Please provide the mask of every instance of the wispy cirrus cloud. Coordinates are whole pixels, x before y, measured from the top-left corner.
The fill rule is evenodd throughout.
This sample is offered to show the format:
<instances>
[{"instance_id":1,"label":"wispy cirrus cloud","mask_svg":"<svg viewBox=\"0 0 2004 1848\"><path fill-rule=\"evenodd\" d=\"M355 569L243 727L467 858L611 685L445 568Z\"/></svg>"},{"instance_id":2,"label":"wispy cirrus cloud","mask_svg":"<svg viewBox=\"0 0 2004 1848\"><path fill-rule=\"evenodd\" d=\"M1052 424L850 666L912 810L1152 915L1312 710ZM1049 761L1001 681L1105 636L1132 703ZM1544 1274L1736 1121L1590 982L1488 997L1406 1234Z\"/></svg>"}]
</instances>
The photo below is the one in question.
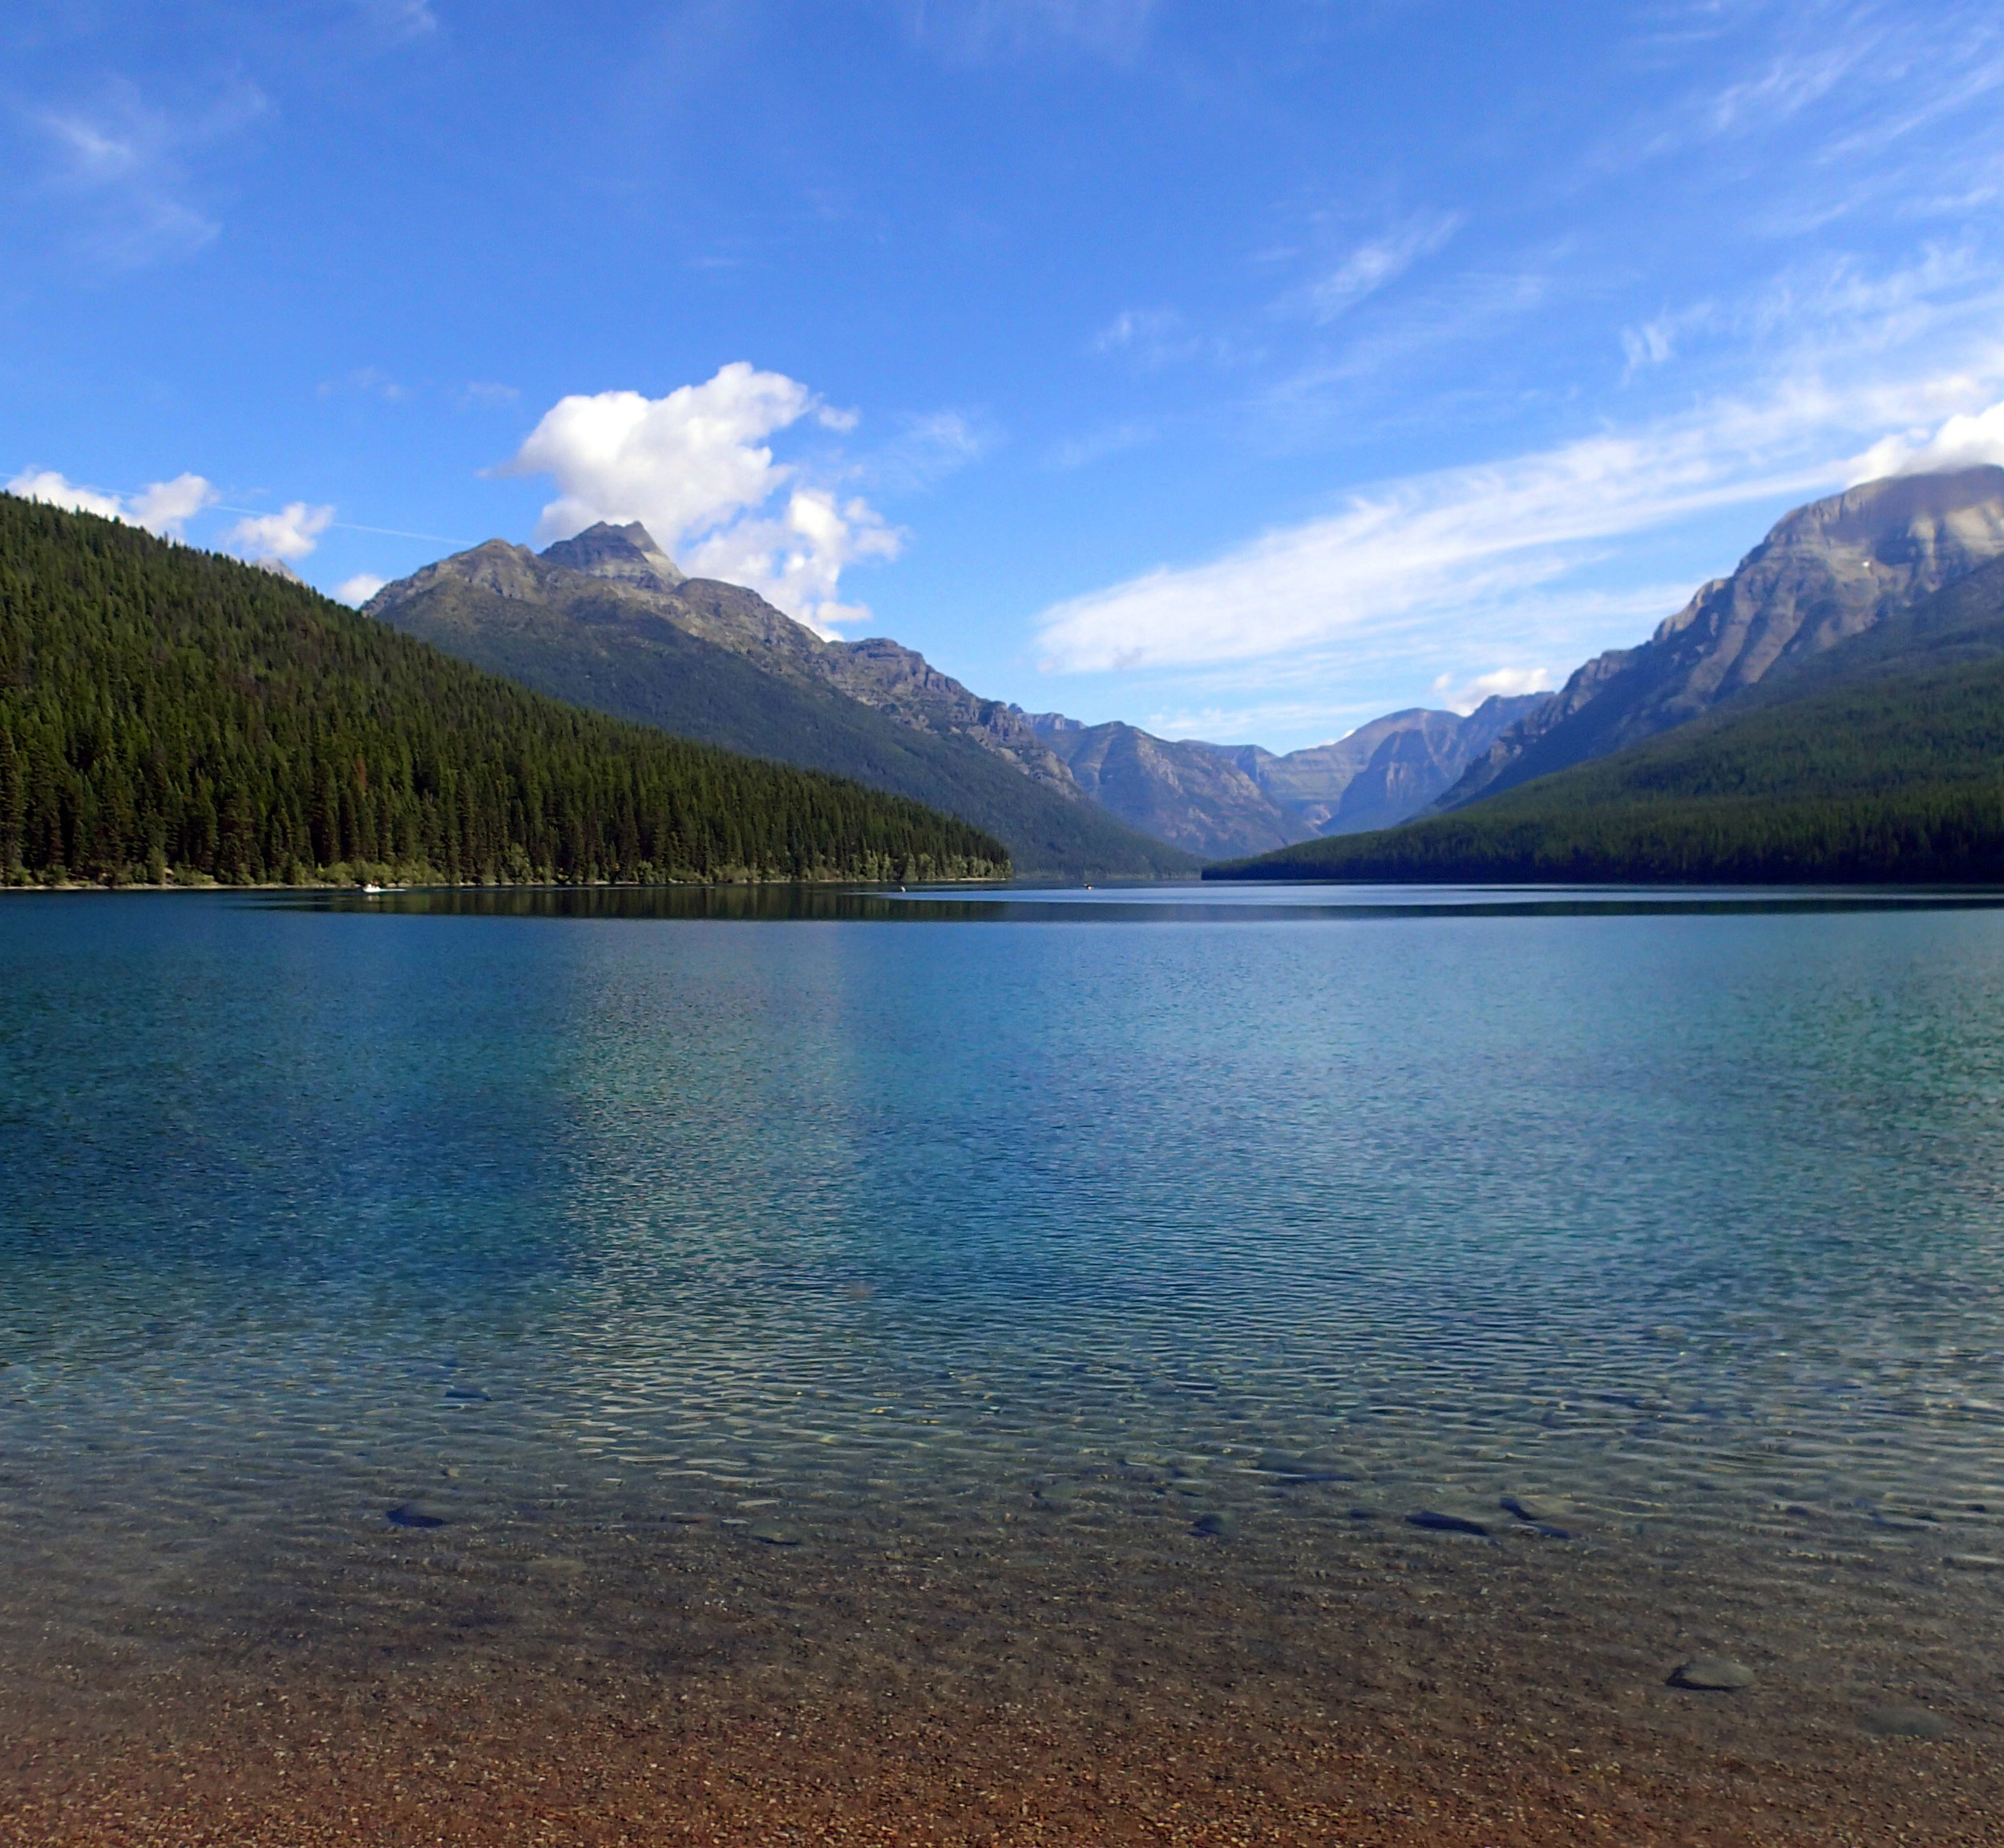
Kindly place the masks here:
<instances>
[{"instance_id":1,"label":"wispy cirrus cloud","mask_svg":"<svg viewBox=\"0 0 2004 1848\"><path fill-rule=\"evenodd\" d=\"M430 37L439 30L439 21L430 0L354 0L364 22L376 32L395 42Z\"/></svg>"},{"instance_id":2,"label":"wispy cirrus cloud","mask_svg":"<svg viewBox=\"0 0 2004 1848\"><path fill-rule=\"evenodd\" d=\"M1465 221L1461 213L1424 213L1408 218L1384 233L1357 244L1323 274L1286 293L1279 305L1282 312L1303 315L1321 326L1332 322L1363 300L1397 280L1422 258L1442 249Z\"/></svg>"},{"instance_id":3,"label":"wispy cirrus cloud","mask_svg":"<svg viewBox=\"0 0 2004 1848\"><path fill-rule=\"evenodd\" d=\"M1760 398L1727 398L1626 431L1604 431L1493 463L1435 471L1354 495L1327 516L1271 532L1201 564L1162 568L1045 610L1036 624L1044 664L1059 672L1123 672L1255 661L1336 646L1416 646L1444 624L1496 619L1509 607L1548 601L1608 544L1716 508L1826 491L1857 477L1859 433L1939 421L1982 409L2004 382L2004 342L1980 370L1870 385L1833 384L1806 375Z\"/></svg>"},{"instance_id":4,"label":"wispy cirrus cloud","mask_svg":"<svg viewBox=\"0 0 2004 1848\"><path fill-rule=\"evenodd\" d=\"M1121 453L1145 447L1156 439L1161 431L1158 423L1146 419L1130 419L1101 427L1084 435L1062 441L1050 451L1047 458L1048 467L1064 471L1081 468Z\"/></svg>"},{"instance_id":5,"label":"wispy cirrus cloud","mask_svg":"<svg viewBox=\"0 0 2004 1848\"><path fill-rule=\"evenodd\" d=\"M1123 309L1093 335L1093 350L1103 355L1121 355L1147 369L1158 368L1194 358L1202 351L1203 345L1182 312L1167 306Z\"/></svg>"},{"instance_id":6,"label":"wispy cirrus cloud","mask_svg":"<svg viewBox=\"0 0 2004 1848\"><path fill-rule=\"evenodd\" d=\"M955 473L987 455L1001 439L999 431L987 416L977 412L947 408L899 417L890 437L859 459L848 471L850 478L873 491L893 495L912 495L927 491Z\"/></svg>"},{"instance_id":7,"label":"wispy cirrus cloud","mask_svg":"<svg viewBox=\"0 0 2004 1848\"><path fill-rule=\"evenodd\" d=\"M46 160L38 189L64 208L63 239L75 252L109 268L131 269L193 255L219 236L221 224L204 200L196 176L202 156L254 123L269 107L262 91L249 82L234 82L203 108L180 112L149 101L133 82L118 77L87 101L41 106L25 111L26 122L40 141Z\"/></svg>"},{"instance_id":8,"label":"wispy cirrus cloud","mask_svg":"<svg viewBox=\"0 0 2004 1848\"><path fill-rule=\"evenodd\" d=\"M1022 55L1046 47L1073 48L1121 62L1132 58L1142 50L1156 7L1156 0L899 0L915 36L957 62L978 62Z\"/></svg>"}]
</instances>

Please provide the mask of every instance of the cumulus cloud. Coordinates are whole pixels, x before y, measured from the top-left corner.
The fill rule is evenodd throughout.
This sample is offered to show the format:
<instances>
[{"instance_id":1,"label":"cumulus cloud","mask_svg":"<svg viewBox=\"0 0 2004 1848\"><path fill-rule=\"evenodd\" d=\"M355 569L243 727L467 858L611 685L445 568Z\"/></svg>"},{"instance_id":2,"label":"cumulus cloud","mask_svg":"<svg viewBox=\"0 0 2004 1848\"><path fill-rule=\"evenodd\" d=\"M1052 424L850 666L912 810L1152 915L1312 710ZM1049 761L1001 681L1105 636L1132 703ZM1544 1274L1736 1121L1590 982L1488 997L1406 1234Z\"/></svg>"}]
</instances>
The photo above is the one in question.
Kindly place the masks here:
<instances>
[{"instance_id":1,"label":"cumulus cloud","mask_svg":"<svg viewBox=\"0 0 2004 1848\"><path fill-rule=\"evenodd\" d=\"M318 537L332 523L335 509L331 506L312 507L303 502L293 502L273 514L244 516L230 531L225 543L244 556L256 560L274 558L289 563L305 558L316 550Z\"/></svg>"},{"instance_id":2,"label":"cumulus cloud","mask_svg":"<svg viewBox=\"0 0 2004 1848\"><path fill-rule=\"evenodd\" d=\"M1960 469L1987 463L2004 465L2004 401L1978 412L1951 416L1931 434L1924 429L1888 436L1865 451L1852 465L1848 478L1852 483L1891 475Z\"/></svg>"},{"instance_id":3,"label":"cumulus cloud","mask_svg":"<svg viewBox=\"0 0 2004 1848\"><path fill-rule=\"evenodd\" d=\"M1556 681L1549 670L1543 667L1501 669L1476 676L1459 684L1452 674L1442 674L1433 683L1433 691L1446 708L1466 716L1491 697L1509 698L1553 689Z\"/></svg>"},{"instance_id":4,"label":"cumulus cloud","mask_svg":"<svg viewBox=\"0 0 2004 1848\"><path fill-rule=\"evenodd\" d=\"M148 484L128 502L129 518L156 533L180 538L187 520L217 500L218 491L204 477L185 472L171 480Z\"/></svg>"},{"instance_id":5,"label":"cumulus cloud","mask_svg":"<svg viewBox=\"0 0 2004 1848\"><path fill-rule=\"evenodd\" d=\"M1205 564L1159 570L1048 609L1037 621L1045 667L1062 671L1118 671L1259 661L1316 646L1381 647L1403 637L1410 646L1452 625L1551 598L1568 576L1605 551L1606 542L1719 507L1830 491L1858 471L1837 458L1844 435L1876 426L1912 426L1917 412L1971 401L1979 382L1960 375L1840 388L1806 377L1757 402L1726 401L1627 432L1606 432L1498 463L1416 476L1355 495L1327 516L1271 532ZM1998 428L1995 412L1949 417L1925 452L1928 457L1981 455ZM1879 454L1876 473L1901 460Z\"/></svg>"},{"instance_id":6,"label":"cumulus cloud","mask_svg":"<svg viewBox=\"0 0 2004 1848\"><path fill-rule=\"evenodd\" d=\"M7 492L75 512L83 512L113 519L126 519L123 497L72 483L55 471L24 471L7 483Z\"/></svg>"},{"instance_id":7,"label":"cumulus cloud","mask_svg":"<svg viewBox=\"0 0 2004 1848\"><path fill-rule=\"evenodd\" d=\"M333 593L337 600L358 608L366 604L383 588L388 580L377 575L364 572L349 577L337 586Z\"/></svg>"},{"instance_id":8,"label":"cumulus cloud","mask_svg":"<svg viewBox=\"0 0 2004 1848\"><path fill-rule=\"evenodd\" d=\"M777 461L766 439L813 414L838 429L854 423L851 414L826 411L805 384L739 361L723 366L711 379L653 400L633 390L567 396L549 410L500 474L552 476L559 493L543 509L535 532L539 544L571 536L599 521L640 521L691 573L746 584L795 617L823 631L868 613L838 599L839 575L850 564L896 556L900 538L864 500L801 480L794 466Z\"/></svg>"},{"instance_id":9,"label":"cumulus cloud","mask_svg":"<svg viewBox=\"0 0 2004 1848\"><path fill-rule=\"evenodd\" d=\"M187 520L217 500L217 491L203 477L186 472L168 481L152 483L130 496L72 483L57 471L23 471L6 483L7 492L75 511L87 512L140 526L164 537L182 538Z\"/></svg>"}]
</instances>

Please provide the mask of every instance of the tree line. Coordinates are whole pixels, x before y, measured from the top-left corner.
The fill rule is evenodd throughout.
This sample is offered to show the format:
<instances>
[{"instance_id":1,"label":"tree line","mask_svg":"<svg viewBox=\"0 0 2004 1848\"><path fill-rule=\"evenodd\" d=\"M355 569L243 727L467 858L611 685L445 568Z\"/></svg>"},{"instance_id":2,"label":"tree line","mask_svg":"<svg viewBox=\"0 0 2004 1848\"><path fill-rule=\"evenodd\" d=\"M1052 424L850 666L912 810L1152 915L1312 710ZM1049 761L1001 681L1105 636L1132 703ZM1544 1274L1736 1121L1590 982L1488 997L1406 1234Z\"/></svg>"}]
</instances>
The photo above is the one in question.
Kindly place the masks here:
<instances>
[{"instance_id":1,"label":"tree line","mask_svg":"<svg viewBox=\"0 0 2004 1848\"><path fill-rule=\"evenodd\" d=\"M1310 840L1253 860L1206 868L1207 877L1378 880L2004 883L2004 661L1994 652L1908 672L1872 672L1838 685L1726 709L1622 752L1534 780L1450 813L1379 832Z\"/></svg>"}]
</instances>

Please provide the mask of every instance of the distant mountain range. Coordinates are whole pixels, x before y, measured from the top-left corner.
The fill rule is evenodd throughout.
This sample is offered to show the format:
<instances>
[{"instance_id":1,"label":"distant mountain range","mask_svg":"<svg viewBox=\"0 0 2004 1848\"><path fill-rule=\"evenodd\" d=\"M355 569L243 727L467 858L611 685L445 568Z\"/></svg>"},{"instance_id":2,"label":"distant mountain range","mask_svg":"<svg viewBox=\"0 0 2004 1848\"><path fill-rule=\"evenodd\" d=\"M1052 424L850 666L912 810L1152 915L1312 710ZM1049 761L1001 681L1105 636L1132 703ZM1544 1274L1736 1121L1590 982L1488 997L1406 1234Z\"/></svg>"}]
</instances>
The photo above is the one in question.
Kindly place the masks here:
<instances>
[{"instance_id":1,"label":"distant mountain range","mask_svg":"<svg viewBox=\"0 0 2004 1848\"><path fill-rule=\"evenodd\" d=\"M446 559L382 590L366 609L390 625L547 694L749 754L842 774L958 816L1004 841L1024 872L1159 877L1286 848L1287 865L1351 863L1352 851L1320 845L1497 800L1509 791L1775 693L2004 553L2004 468L1983 467L1871 482L1789 514L1728 577L1707 584L1645 643L1585 663L1557 694L1490 699L1469 715L1412 708L1376 719L1336 742L1289 754L1158 737L1120 721L1093 726L980 697L895 641L826 641L745 588L686 576L640 524L600 524L538 553L497 540Z\"/></svg>"},{"instance_id":2,"label":"distant mountain range","mask_svg":"<svg viewBox=\"0 0 2004 1848\"><path fill-rule=\"evenodd\" d=\"M1447 789L1501 731L1549 696L1489 701L1469 716L1413 709L1376 720L1339 742L1279 757L1259 748L1164 740L1118 722L1095 726L981 698L894 641L826 641L745 588L686 576L641 525L601 524L539 553L496 540L430 565L378 592L366 613L454 654L552 696L753 754L840 773L956 815L1003 839L1023 871L1158 877L1192 871L1203 859L1250 853L1327 833L1380 827L1416 812Z\"/></svg>"},{"instance_id":3,"label":"distant mountain range","mask_svg":"<svg viewBox=\"0 0 2004 1848\"><path fill-rule=\"evenodd\" d=\"M1431 815L1386 831L1295 845L1248 863L1208 868L1215 876L1375 880L2004 880L2004 469L1985 467L1873 482L1788 515L1729 578L1708 584L1645 645L1587 663L1556 698L1502 734Z\"/></svg>"},{"instance_id":4,"label":"distant mountain range","mask_svg":"<svg viewBox=\"0 0 2004 1848\"><path fill-rule=\"evenodd\" d=\"M1255 851L1324 835L1339 835L1389 826L1419 811L1446 790L1505 729L1550 699L1549 694L1489 698L1469 715L1416 708L1391 714L1360 727L1340 740L1279 756L1257 746L1224 746L1192 740L1166 741L1119 721L1089 727L1057 714L1025 714L1029 726L1061 757L1083 791L1129 824L1208 859Z\"/></svg>"},{"instance_id":5,"label":"distant mountain range","mask_svg":"<svg viewBox=\"0 0 2004 1848\"><path fill-rule=\"evenodd\" d=\"M382 590L365 613L448 653L555 698L756 756L842 774L958 816L1005 842L1019 872L1162 877L1194 871L1195 857L1126 827L1082 795L1063 763L1006 705L982 700L891 641L826 642L746 588L684 576L640 525L595 527L539 554L497 540L436 563Z\"/></svg>"},{"instance_id":6,"label":"distant mountain range","mask_svg":"<svg viewBox=\"0 0 2004 1848\"><path fill-rule=\"evenodd\" d=\"M1783 519L1729 577L1709 582L1639 647L1605 653L1578 669L1559 693L1504 730L1437 803L1441 812L1675 728L1871 629L2004 552L2004 468L1984 466L1951 472L1879 479L1795 511Z\"/></svg>"}]
</instances>

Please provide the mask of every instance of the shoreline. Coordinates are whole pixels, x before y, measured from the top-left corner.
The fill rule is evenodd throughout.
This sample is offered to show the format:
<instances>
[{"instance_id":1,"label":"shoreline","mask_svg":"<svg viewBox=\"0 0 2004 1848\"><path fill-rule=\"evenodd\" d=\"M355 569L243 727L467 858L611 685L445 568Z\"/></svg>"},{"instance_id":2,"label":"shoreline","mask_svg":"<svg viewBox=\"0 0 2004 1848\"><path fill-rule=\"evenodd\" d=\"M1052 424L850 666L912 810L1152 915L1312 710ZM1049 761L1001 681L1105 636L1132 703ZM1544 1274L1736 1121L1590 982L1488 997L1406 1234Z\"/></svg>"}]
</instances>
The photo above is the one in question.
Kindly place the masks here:
<instances>
[{"instance_id":1,"label":"shoreline","mask_svg":"<svg viewBox=\"0 0 2004 1848\"><path fill-rule=\"evenodd\" d=\"M382 1542L400 1587L394 1608L315 1616L306 1597L282 1628L254 1621L170 1646L145 1624L107 1624L8 1669L14 1692L0 1736L0 1843L123 1848L211 1842L248 1848L370 1843L977 1844L1351 1844L1353 1848L1539 1848L1571 1842L1739 1848L1860 1848L1895 1840L1994 1844L1994 1729L1962 1721L1941 1739L1873 1736L1799 1611L1763 1626L1778 1652L1747 1693L1698 1695L1665 1684L1677 1625L1740 1627L1749 1584L1715 1591L1703 1554L1655 1562L1664 1583L1638 1595L1632 1561L1534 1550L1500 1561L1493 1547L1399 1535L1372 1559L1336 1561L1313 1611L1277 1613L1260 1587L1279 1555L1255 1559L1184 1542L1137 1557L1082 1526L1057 1529L1031 1555L758 1547L715 1522L662 1539L600 1543L553 1573L568 1619L518 1636L463 1543L445 1555L430 1535Z\"/></svg>"}]
</instances>

